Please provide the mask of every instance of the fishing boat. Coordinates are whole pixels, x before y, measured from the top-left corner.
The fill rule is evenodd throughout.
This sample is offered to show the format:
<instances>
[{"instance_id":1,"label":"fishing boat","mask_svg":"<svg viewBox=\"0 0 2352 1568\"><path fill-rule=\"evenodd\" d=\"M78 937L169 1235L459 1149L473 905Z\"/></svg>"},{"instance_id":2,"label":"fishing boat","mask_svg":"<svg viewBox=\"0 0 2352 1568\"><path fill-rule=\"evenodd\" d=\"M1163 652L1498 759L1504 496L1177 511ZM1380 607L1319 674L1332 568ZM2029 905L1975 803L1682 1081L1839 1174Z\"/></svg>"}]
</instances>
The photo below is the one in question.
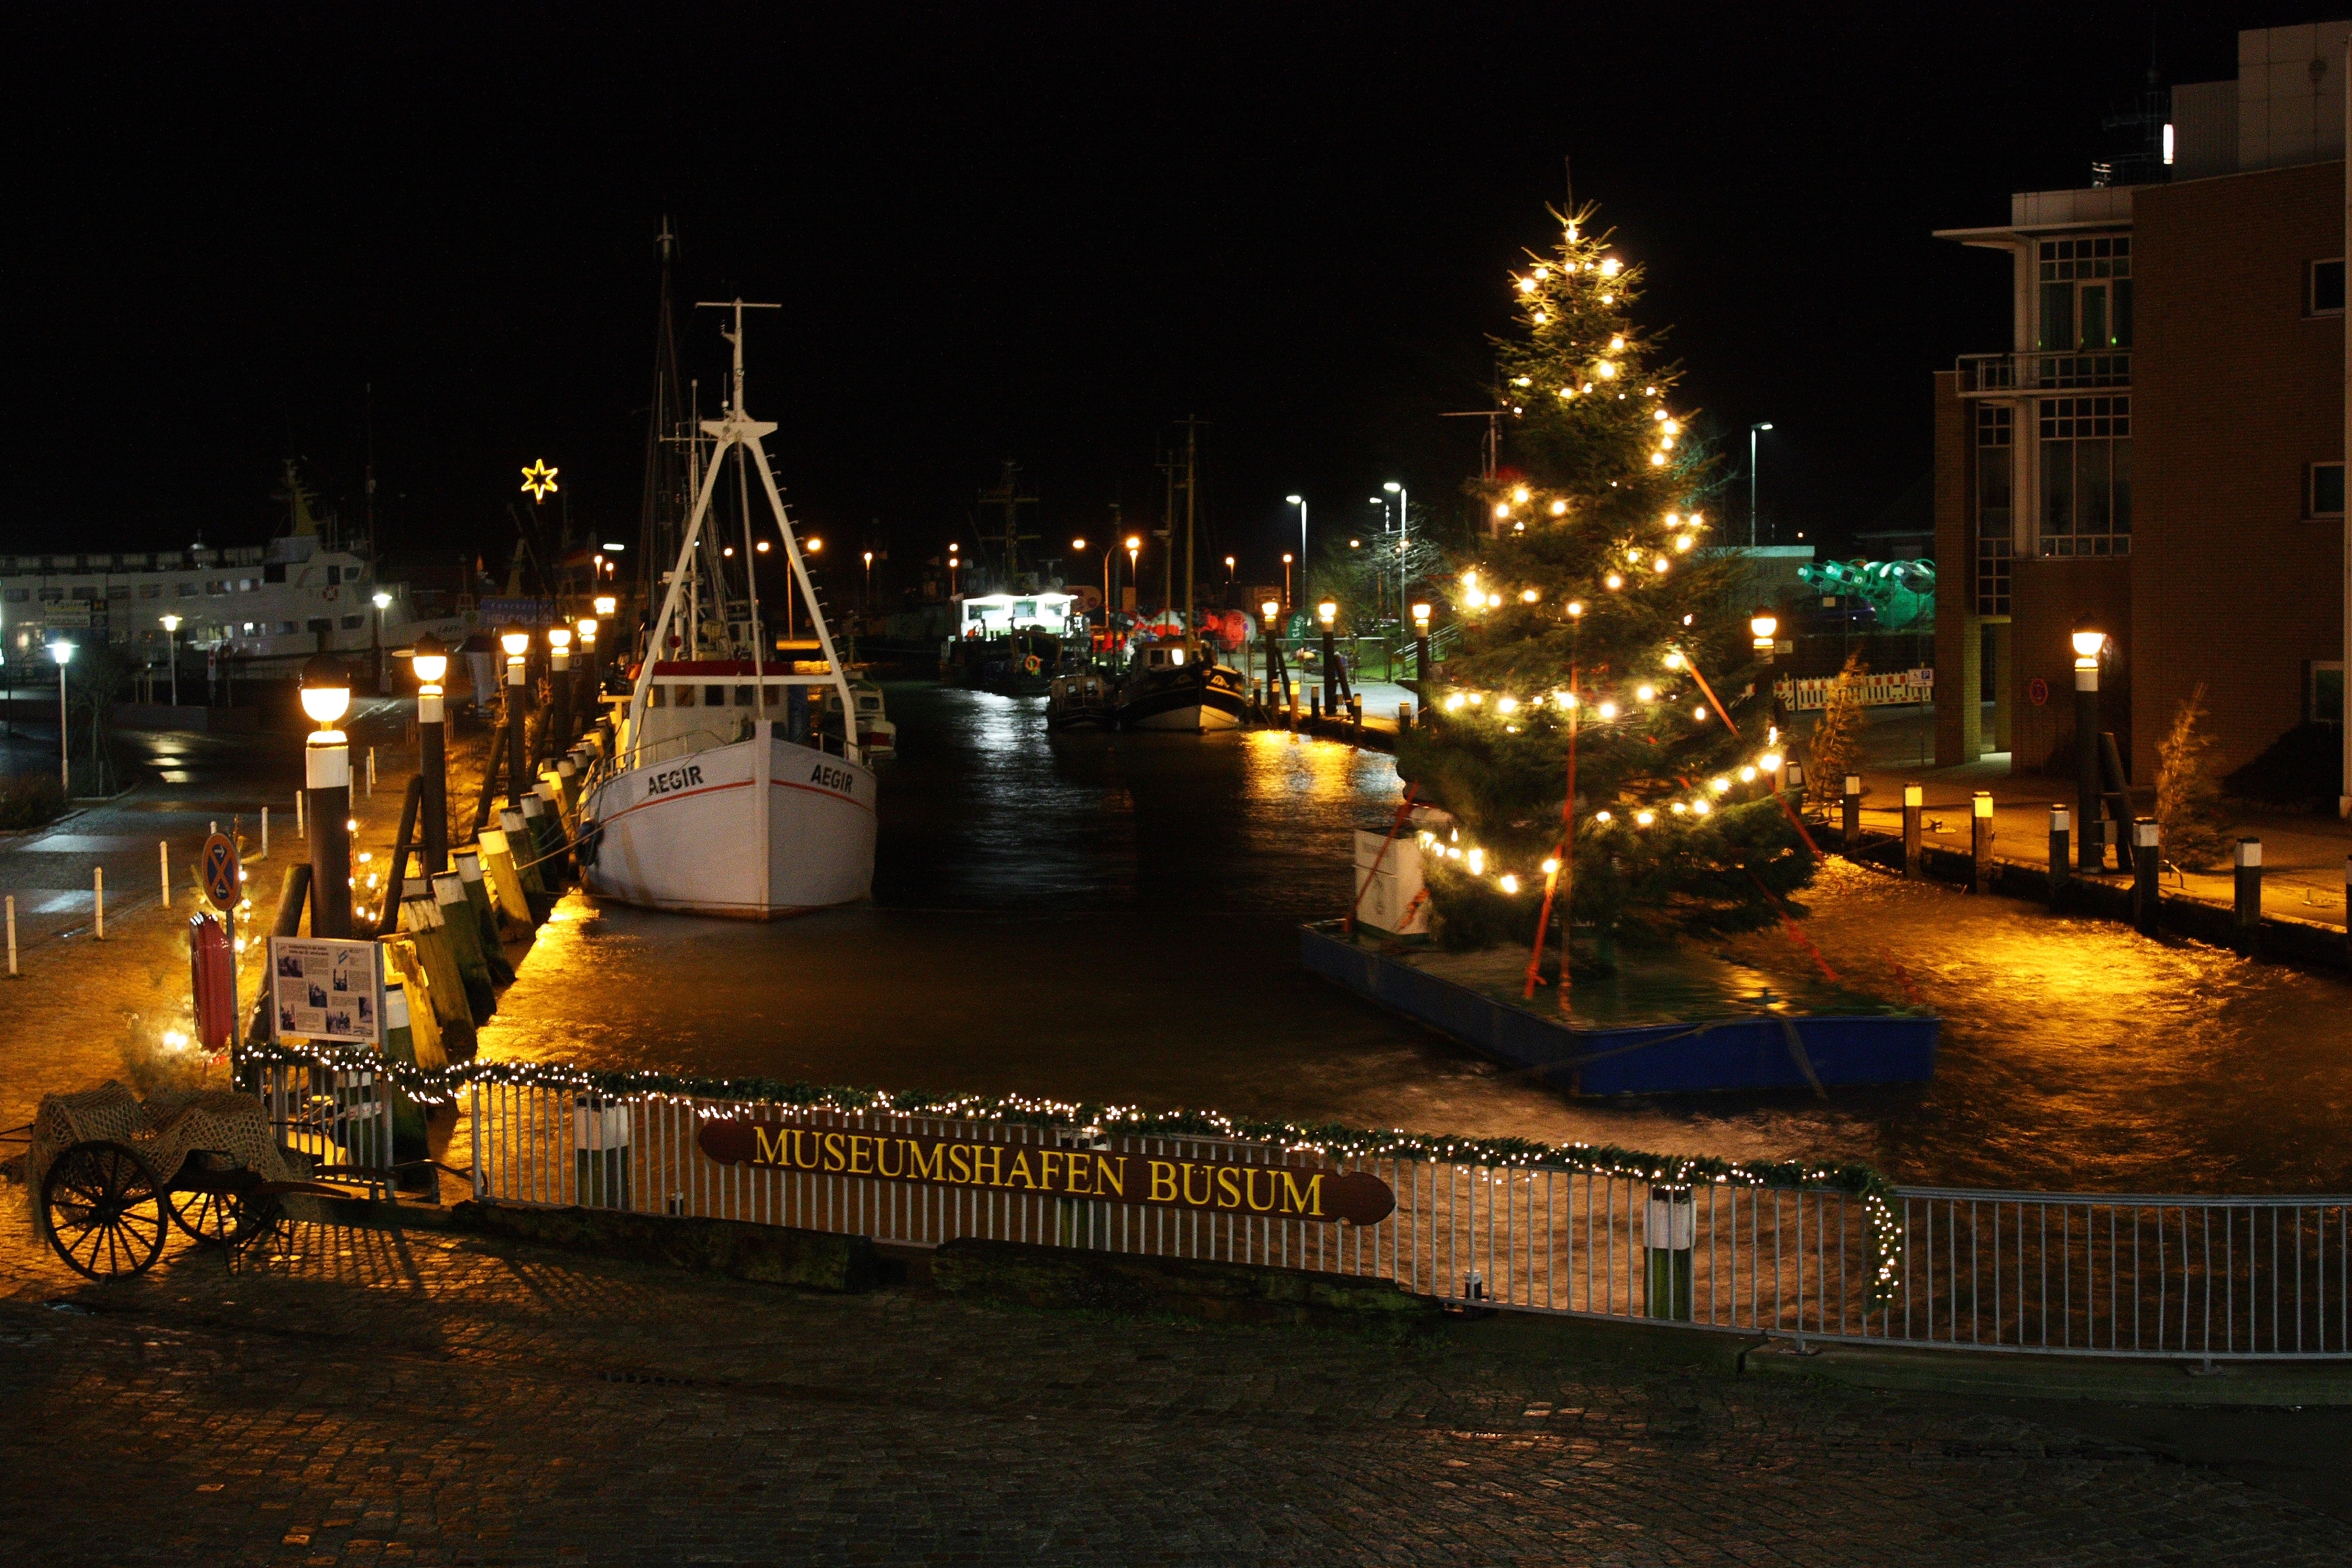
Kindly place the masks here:
<instances>
[{"instance_id":1,"label":"fishing boat","mask_svg":"<svg viewBox=\"0 0 2352 1568\"><path fill-rule=\"evenodd\" d=\"M761 442L777 426L751 418L745 407L741 311L751 307L734 300L732 394L722 418L699 422L709 465L692 477L695 502L608 762L599 761L583 792L581 852L583 884L596 895L657 910L764 920L856 901L870 896L876 838L877 781L855 716L859 708ZM733 607L710 502L730 456L741 512L741 559L755 560L751 502L754 488L766 503L785 556L796 602L805 606L815 649L790 648L780 658L763 644L759 605L749 573L741 579L742 605ZM738 644L725 629L740 624L749 635Z\"/></svg>"},{"instance_id":2,"label":"fishing boat","mask_svg":"<svg viewBox=\"0 0 2352 1568\"><path fill-rule=\"evenodd\" d=\"M1239 671L1199 656L1199 646L1180 642L1153 642L1139 647L1118 689L1116 710L1120 728L1201 732L1235 729L1242 724L1246 710L1247 680Z\"/></svg>"},{"instance_id":3,"label":"fishing boat","mask_svg":"<svg viewBox=\"0 0 2352 1568\"><path fill-rule=\"evenodd\" d=\"M1108 679L1097 671L1063 673L1053 678L1049 692L1046 722L1049 731L1088 728L1109 729L1116 721L1116 699Z\"/></svg>"}]
</instances>

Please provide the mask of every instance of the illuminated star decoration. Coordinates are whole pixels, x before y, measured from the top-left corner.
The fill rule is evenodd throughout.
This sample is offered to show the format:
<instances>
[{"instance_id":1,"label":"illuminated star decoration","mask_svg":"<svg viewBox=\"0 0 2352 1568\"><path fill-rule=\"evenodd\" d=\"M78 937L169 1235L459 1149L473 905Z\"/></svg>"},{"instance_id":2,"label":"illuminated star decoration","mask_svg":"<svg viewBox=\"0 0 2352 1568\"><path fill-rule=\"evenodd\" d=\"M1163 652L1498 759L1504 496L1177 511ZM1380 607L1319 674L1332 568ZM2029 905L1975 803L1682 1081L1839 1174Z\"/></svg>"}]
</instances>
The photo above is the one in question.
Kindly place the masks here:
<instances>
[{"instance_id":1,"label":"illuminated star decoration","mask_svg":"<svg viewBox=\"0 0 2352 1568\"><path fill-rule=\"evenodd\" d=\"M523 477L522 489L532 494L535 502L542 500L545 495L557 489L555 479L560 470L546 465L541 458L532 465L520 470Z\"/></svg>"}]
</instances>

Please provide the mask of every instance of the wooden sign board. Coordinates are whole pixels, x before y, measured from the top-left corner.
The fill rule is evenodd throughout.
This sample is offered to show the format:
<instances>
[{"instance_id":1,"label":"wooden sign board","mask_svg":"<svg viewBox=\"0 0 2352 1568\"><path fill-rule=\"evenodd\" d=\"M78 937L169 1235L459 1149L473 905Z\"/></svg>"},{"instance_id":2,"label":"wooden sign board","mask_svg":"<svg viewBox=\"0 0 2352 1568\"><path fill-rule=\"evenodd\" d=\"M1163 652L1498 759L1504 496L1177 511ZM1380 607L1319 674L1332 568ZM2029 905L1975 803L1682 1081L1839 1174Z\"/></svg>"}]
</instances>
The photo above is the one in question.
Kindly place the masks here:
<instances>
[{"instance_id":1,"label":"wooden sign board","mask_svg":"<svg viewBox=\"0 0 2352 1568\"><path fill-rule=\"evenodd\" d=\"M1395 1211L1395 1195L1387 1184L1370 1173L1309 1166L1114 1152L1107 1150L1003 1142L721 1117L702 1122L697 1140L704 1154L719 1163L864 1179L879 1179L1230 1214L1286 1221L1375 1225Z\"/></svg>"}]
</instances>

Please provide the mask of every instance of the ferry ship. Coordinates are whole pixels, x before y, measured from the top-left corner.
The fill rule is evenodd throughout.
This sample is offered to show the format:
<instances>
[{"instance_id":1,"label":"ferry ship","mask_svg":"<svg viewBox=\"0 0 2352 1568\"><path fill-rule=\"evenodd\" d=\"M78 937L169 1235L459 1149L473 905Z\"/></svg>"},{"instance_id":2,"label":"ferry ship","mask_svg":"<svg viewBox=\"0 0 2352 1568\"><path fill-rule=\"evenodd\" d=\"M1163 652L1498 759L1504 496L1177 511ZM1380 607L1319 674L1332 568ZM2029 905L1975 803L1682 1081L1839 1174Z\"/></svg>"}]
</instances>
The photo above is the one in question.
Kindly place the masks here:
<instances>
[{"instance_id":1,"label":"ferry ship","mask_svg":"<svg viewBox=\"0 0 2352 1568\"><path fill-rule=\"evenodd\" d=\"M423 615L405 584L379 582L368 560L322 535L291 462L286 468L287 531L265 545L142 552L65 552L0 557L0 655L9 666L48 664L44 646L54 641L104 642L158 669L167 668L176 649L184 680L234 674L240 679L291 679L319 653L362 655L380 647L404 647L427 630L455 643L467 632L464 616ZM177 630L166 632L164 616L177 616Z\"/></svg>"}]
</instances>

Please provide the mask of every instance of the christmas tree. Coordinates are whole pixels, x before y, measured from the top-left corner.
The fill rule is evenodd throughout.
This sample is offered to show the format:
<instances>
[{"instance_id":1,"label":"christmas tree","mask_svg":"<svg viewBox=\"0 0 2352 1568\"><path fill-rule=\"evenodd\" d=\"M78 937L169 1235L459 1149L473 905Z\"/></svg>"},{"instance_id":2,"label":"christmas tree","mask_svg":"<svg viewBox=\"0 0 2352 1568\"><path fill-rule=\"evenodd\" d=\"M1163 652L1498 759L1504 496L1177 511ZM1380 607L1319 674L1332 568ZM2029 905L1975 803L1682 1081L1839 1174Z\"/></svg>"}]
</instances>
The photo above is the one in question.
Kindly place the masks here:
<instances>
[{"instance_id":1,"label":"christmas tree","mask_svg":"<svg viewBox=\"0 0 2352 1568\"><path fill-rule=\"evenodd\" d=\"M2179 706L2171 729L2158 744L2155 812L2165 858L2185 868L2203 870L2220 864L2231 849L2219 789L2209 770L2212 742L2200 727L2207 715L2202 702L2206 689L2200 682Z\"/></svg>"},{"instance_id":2,"label":"christmas tree","mask_svg":"<svg viewBox=\"0 0 2352 1568\"><path fill-rule=\"evenodd\" d=\"M1419 799L1450 813L1454 823L1425 840L1423 858L1439 939L1454 947L1535 942L1540 923L1568 917L1596 932L1604 960L1617 938L1663 940L1677 931L1741 930L1767 922L1811 876L1812 858L1775 785L1780 737L1771 728L1769 684L1753 654L1739 563L1713 549L1702 503L1709 474L1672 395L1679 374L1631 317L1643 277L1591 223L1590 207L1563 221L1559 244L1512 276L1521 332L1497 341L1500 401L1517 468L1474 487L1490 530L1460 570L1457 603L1467 629L1438 687L1423 691L1434 722L1401 738L1398 768Z\"/></svg>"},{"instance_id":3,"label":"christmas tree","mask_svg":"<svg viewBox=\"0 0 2352 1568\"><path fill-rule=\"evenodd\" d=\"M1809 800L1826 808L1841 802L1845 776L1859 773L1862 760L1861 735L1864 716L1860 694L1869 669L1858 652L1853 652L1827 694L1822 710L1807 741L1807 781Z\"/></svg>"}]
</instances>

